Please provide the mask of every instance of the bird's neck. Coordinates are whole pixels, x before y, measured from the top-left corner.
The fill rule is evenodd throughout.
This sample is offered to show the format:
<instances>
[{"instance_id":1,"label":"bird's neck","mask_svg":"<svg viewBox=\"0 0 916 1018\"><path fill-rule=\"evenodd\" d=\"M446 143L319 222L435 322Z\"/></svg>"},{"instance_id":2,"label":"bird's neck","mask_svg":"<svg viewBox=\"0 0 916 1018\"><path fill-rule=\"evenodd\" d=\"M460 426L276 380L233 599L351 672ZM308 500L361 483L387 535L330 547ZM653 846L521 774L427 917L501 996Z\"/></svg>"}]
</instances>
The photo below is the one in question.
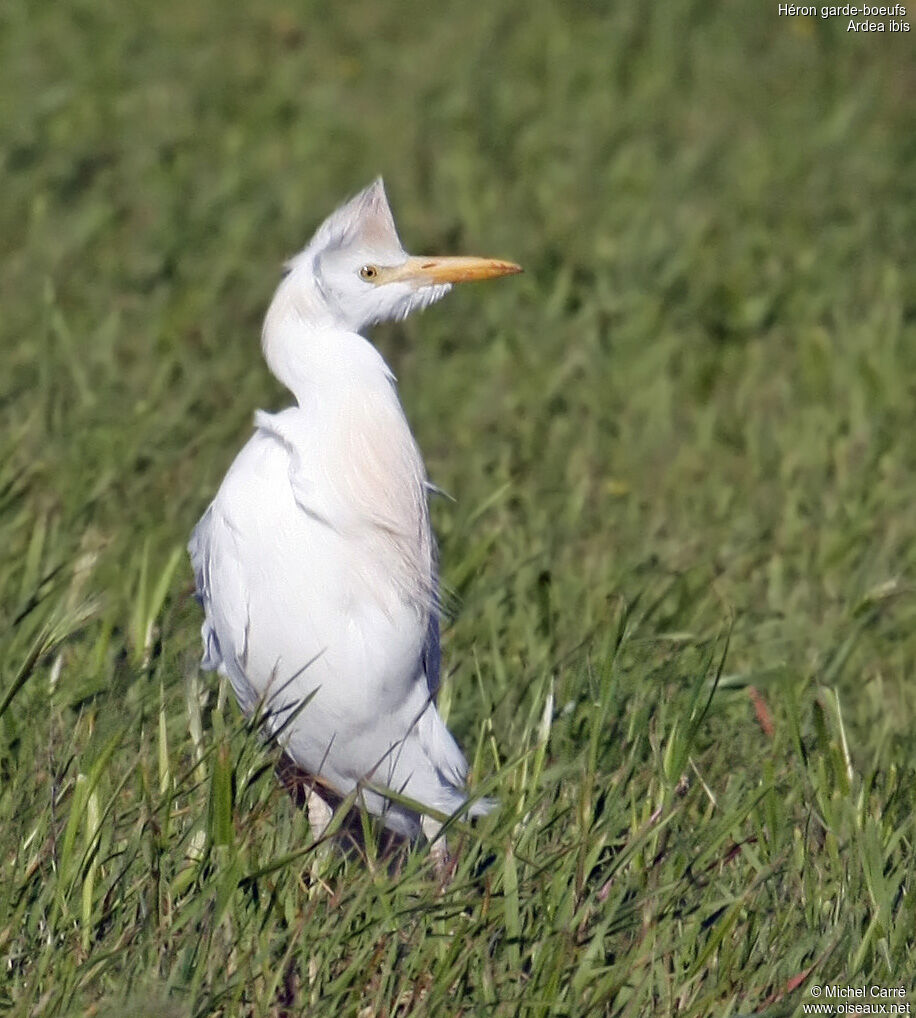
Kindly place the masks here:
<instances>
[{"instance_id":1,"label":"bird's neck","mask_svg":"<svg viewBox=\"0 0 916 1018\"><path fill-rule=\"evenodd\" d=\"M380 384L389 385L393 377L385 361L368 340L348 330L330 314L319 294L301 286L289 287L283 282L279 287L266 316L262 337L262 350L269 369L280 382L292 392L300 406L311 404L326 394L332 395L352 386Z\"/></svg>"}]
</instances>

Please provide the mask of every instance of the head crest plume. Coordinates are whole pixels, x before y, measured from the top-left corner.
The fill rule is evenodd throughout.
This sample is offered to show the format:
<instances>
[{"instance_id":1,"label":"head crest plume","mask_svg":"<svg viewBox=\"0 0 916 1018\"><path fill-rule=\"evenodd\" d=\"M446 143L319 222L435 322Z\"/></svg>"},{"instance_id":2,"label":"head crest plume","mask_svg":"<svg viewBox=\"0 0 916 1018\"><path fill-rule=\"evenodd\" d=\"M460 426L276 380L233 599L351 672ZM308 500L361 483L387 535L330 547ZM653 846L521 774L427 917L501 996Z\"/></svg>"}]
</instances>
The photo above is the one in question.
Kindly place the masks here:
<instances>
[{"instance_id":1,"label":"head crest plume","mask_svg":"<svg viewBox=\"0 0 916 1018\"><path fill-rule=\"evenodd\" d=\"M401 251L401 245L386 194L382 178L378 177L375 181L348 201L329 216L318 229L310 246L320 248L357 244L373 249Z\"/></svg>"}]
</instances>

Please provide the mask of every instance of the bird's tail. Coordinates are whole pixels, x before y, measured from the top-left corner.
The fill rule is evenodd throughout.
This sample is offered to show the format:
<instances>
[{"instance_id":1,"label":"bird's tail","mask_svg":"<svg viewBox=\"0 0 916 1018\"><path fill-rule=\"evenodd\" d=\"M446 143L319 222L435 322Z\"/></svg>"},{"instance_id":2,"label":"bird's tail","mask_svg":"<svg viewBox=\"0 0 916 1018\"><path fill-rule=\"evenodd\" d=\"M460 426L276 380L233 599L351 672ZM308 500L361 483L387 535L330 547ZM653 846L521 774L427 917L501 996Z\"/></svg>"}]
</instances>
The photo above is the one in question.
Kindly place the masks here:
<instances>
[{"instance_id":1,"label":"bird's tail","mask_svg":"<svg viewBox=\"0 0 916 1018\"><path fill-rule=\"evenodd\" d=\"M468 814L471 818L485 816L497 808L499 804L498 800L492 797L482 797L471 802Z\"/></svg>"},{"instance_id":2,"label":"bird's tail","mask_svg":"<svg viewBox=\"0 0 916 1018\"><path fill-rule=\"evenodd\" d=\"M468 765L463 753L440 716L434 704L430 703L417 722L416 733L420 746L438 780L439 785L437 801L429 803L444 812L451 814L457 812L468 803L466 784ZM482 798L470 802L467 815L471 817L483 816L492 811L497 805L496 799Z\"/></svg>"}]
</instances>

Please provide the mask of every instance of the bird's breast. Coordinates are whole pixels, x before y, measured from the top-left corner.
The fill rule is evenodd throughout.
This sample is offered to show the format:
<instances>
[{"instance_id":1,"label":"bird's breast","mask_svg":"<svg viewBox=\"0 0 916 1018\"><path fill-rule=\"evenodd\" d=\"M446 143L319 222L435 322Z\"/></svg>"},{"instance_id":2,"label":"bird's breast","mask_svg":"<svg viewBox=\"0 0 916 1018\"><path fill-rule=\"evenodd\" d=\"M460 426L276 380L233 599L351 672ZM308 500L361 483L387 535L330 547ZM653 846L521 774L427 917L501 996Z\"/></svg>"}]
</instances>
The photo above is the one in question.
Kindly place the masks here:
<instances>
[{"instance_id":1,"label":"bird's breast","mask_svg":"<svg viewBox=\"0 0 916 1018\"><path fill-rule=\"evenodd\" d=\"M326 713L329 726L342 717L377 722L388 704L394 710L417 681L429 610L424 597L430 581L428 522L416 491L390 491L390 484L416 486L415 467L386 455L372 436L355 431L353 419L336 428L292 410L275 416L259 415L257 431L233 464L214 502L211 527L211 600L221 646L229 637L247 678L260 698L286 683L298 698L316 690L314 710Z\"/></svg>"}]
</instances>

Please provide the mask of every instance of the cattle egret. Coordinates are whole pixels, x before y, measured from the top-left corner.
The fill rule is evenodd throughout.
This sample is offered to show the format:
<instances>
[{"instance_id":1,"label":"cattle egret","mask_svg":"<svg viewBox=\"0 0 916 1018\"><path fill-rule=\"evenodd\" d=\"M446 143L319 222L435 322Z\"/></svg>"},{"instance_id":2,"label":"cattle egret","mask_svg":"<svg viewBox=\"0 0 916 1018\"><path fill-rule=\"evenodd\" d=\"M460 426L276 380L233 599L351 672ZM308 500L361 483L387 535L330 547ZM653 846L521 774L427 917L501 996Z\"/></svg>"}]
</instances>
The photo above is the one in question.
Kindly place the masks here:
<instances>
[{"instance_id":1,"label":"cattle egret","mask_svg":"<svg viewBox=\"0 0 916 1018\"><path fill-rule=\"evenodd\" d=\"M296 405L275 414L256 412L254 433L237 457L192 535L189 550L203 609L203 666L227 677L246 716L259 712L296 765L342 796L358 787L366 808L399 834L436 839L440 829L433 819L384 795L391 790L439 813L485 813L488 803L466 799L467 761L434 705L440 678L439 614L436 550L428 516L426 469L399 402L394 376L378 351L360 332L375 323L408 315L442 298L455 282L487 279L522 271L508 261L470 257L410 257L401 245L380 178L327 218L305 249L290 261L265 318L261 348L271 372L294 394ZM307 797L312 833L320 836L331 816L314 787Z\"/></svg>"}]
</instances>

